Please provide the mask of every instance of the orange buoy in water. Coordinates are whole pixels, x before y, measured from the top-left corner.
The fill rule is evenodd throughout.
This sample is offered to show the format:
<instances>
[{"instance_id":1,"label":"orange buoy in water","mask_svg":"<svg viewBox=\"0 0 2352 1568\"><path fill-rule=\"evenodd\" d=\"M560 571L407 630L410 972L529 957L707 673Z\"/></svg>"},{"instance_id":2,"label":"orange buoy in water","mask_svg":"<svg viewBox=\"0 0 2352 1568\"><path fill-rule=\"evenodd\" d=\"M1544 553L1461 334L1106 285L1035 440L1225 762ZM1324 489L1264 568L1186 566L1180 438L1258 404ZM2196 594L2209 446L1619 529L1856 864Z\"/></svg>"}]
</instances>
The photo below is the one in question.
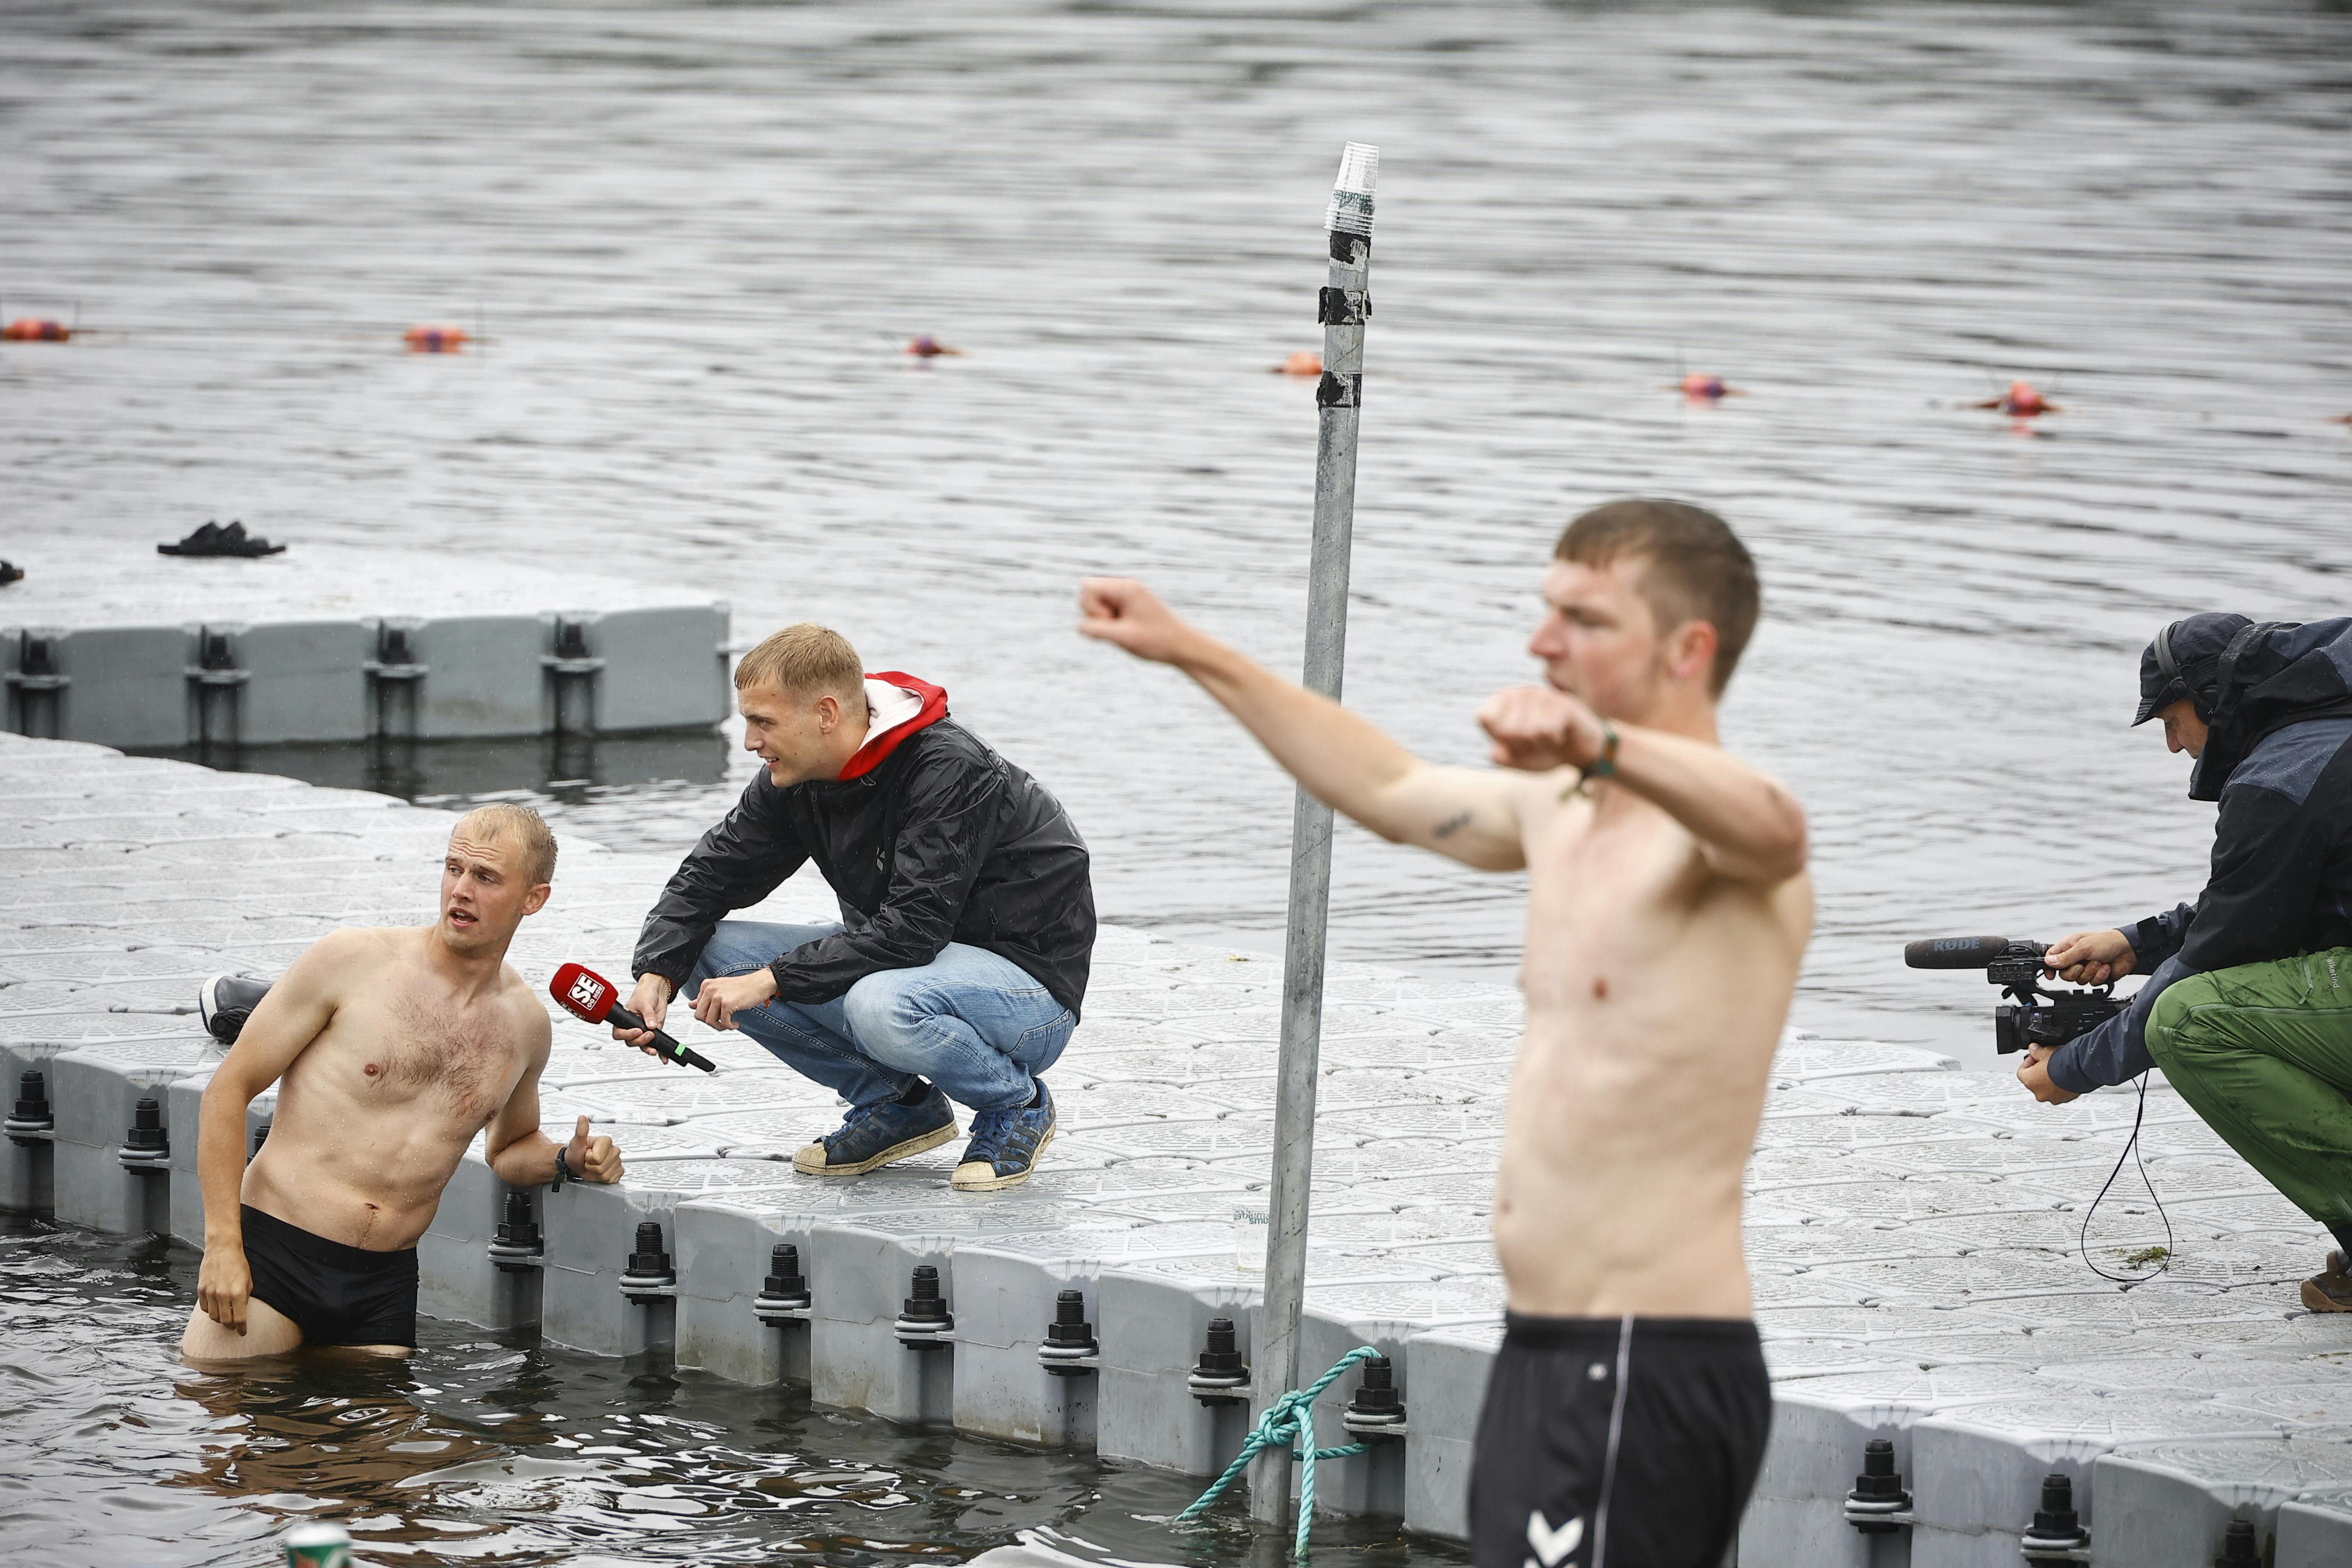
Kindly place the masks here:
<instances>
[{"instance_id":1,"label":"orange buoy in water","mask_svg":"<svg viewBox=\"0 0 2352 1568\"><path fill-rule=\"evenodd\" d=\"M1275 368L1275 374L1301 377L1319 377L1323 373L1323 363L1318 353L1309 350L1299 350L1291 353L1280 366Z\"/></svg>"},{"instance_id":2,"label":"orange buoy in water","mask_svg":"<svg viewBox=\"0 0 2352 1568\"><path fill-rule=\"evenodd\" d=\"M1969 405L1977 408L1997 410L2015 418L2032 418L2045 414L2063 411L2061 406L2048 400L2027 381L2021 379L2012 382L2004 395Z\"/></svg>"},{"instance_id":3,"label":"orange buoy in water","mask_svg":"<svg viewBox=\"0 0 2352 1568\"><path fill-rule=\"evenodd\" d=\"M461 352L464 345L471 340L470 335L459 327L444 325L416 325L407 330L403 338L410 352L426 353L454 353Z\"/></svg>"},{"instance_id":4,"label":"orange buoy in water","mask_svg":"<svg viewBox=\"0 0 2352 1568\"><path fill-rule=\"evenodd\" d=\"M904 351L907 354L926 359L937 357L961 355L963 351L940 343L934 337L925 334L913 339Z\"/></svg>"},{"instance_id":5,"label":"orange buoy in water","mask_svg":"<svg viewBox=\"0 0 2352 1568\"><path fill-rule=\"evenodd\" d=\"M68 342L73 333L66 324L53 320L31 318L21 318L0 326L0 341L17 342Z\"/></svg>"}]
</instances>

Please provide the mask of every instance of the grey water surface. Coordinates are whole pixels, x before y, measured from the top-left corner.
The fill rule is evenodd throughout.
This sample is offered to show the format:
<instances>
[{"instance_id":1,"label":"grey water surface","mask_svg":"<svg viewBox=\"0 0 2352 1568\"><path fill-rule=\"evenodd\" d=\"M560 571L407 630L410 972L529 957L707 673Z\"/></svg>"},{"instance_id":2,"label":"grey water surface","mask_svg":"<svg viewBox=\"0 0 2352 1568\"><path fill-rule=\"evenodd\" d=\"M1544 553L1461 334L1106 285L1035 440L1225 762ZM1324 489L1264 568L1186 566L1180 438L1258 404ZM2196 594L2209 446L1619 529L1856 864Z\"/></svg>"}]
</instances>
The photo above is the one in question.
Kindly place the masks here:
<instances>
[{"instance_id":1,"label":"grey water surface","mask_svg":"<svg viewBox=\"0 0 2352 1568\"><path fill-rule=\"evenodd\" d=\"M252 1568L276 1559L275 1535L293 1520L331 1519L352 1531L363 1562L390 1565L812 1563L857 1568L1003 1554L990 1568L1074 1568L1126 1562L1201 1566L1253 1562L1251 1527L1237 1507L1197 1525L1170 1524L1200 1488L1184 1477L898 1427L871 1417L811 1405L803 1392L749 1388L641 1357L625 1363L541 1344L536 1336L424 1321L414 1357L261 1363L247 1371L199 1373L176 1363L175 1342L194 1296L198 1253L183 1244L0 1219L0 1430L10 1440L0 1490L6 1561L19 1568ZM1428 1568L1467 1560L1451 1546L1406 1539L1392 1521L1333 1520L1318 1528L1317 1559L1370 1568Z\"/></svg>"},{"instance_id":2,"label":"grey water surface","mask_svg":"<svg viewBox=\"0 0 2352 1568\"><path fill-rule=\"evenodd\" d=\"M76 342L0 351L0 553L39 571L44 539L100 537L135 556L214 516L289 542L381 542L701 586L733 602L740 641L799 617L839 626L867 660L946 684L958 715L1063 796L1090 840L1106 918L1246 947L1279 942L1289 786L1233 724L1182 680L1075 636L1073 591L1086 573L1141 574L1209 626L1284 669L1297 667L1315 428L1311 384L1267 372L1317 338L1322 205L1344 140L1382 147L1347 692L1350 702L1433 759L1478 763L1477 701L1534 671L1523 650L1550 542L1581 507L1624 492L1671 493L1719 508L1759 556L1769 612L1724 711L1727 742L1791 782L1811 809L1821 914L1795 1020L1825 1035L1929 1042L1990 1068L1988 986L1900 968L1902 940L1952 930L2052 937L2194 896L2210 832L2157 735L2127 730L2137 648L2169 617L2212 606L2294 620L2347 610L2352 392L2352 16L2341 5L1609 5L888 0L846 5L0 4L0 311L79 317ZM748 776L722 739L246 761L446 803L516 793L615 847L682 850ZM1347 829L1336 849L1333 948L1340 958L1507 977L1519 958L1520 879L1475 874ZM490 342L455 357L404 354L398 335L421 321L486 329ZM2023 375L2064 407L2030 425L1968 406ZM1719 374L1746 395L1694 406L1668 388L1685 369ZM901 352L920 332L966 351L926 363Z\"/></svg>"}]
</instances>

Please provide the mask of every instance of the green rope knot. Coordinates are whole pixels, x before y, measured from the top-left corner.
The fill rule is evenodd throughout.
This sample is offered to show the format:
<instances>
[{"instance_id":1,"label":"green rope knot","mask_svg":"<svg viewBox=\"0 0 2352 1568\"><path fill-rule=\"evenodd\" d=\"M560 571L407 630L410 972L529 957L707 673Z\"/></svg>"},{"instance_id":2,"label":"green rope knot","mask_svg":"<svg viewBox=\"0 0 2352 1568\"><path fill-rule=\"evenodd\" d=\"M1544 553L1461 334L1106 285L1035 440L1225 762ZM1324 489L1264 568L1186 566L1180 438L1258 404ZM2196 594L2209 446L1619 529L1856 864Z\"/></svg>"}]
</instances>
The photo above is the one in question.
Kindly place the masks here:
<instances>
[{"instance_id":1,"label":"green rope knot","mask_svg":"<svg viewBox=\"0 0 2352 1568\"><path fill-rule=\"evenodd\" d=\"M1344 1355L1308 1388L1285 1393L1266 1409L1233 1462L1199 1499L1175 1517L1178 1523L1193 1521L1222 1496L1263 1450L1277 1449L1303 1466L1293 1556L1302 1560L1307 1556L1309 1529L1315 1503L1317 1461L1356 1457L1369 1451L1365 1443L1322 1448L1312 1447L1312 1403L1353 1363L1381 1353L1370 1346L1360 1346Z\"/></svg>"}]
</instances>

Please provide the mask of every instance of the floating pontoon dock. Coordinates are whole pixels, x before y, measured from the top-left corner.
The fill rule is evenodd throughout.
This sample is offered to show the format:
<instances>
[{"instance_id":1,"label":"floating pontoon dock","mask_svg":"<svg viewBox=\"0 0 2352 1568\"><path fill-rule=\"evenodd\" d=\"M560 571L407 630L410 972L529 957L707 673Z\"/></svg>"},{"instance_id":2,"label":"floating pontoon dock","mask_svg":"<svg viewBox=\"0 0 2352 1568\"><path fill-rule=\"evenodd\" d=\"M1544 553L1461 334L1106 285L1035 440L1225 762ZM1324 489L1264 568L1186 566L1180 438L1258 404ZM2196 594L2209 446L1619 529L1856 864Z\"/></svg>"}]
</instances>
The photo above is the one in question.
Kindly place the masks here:
<instances>
[{"instance_id":1,"label":"floating pontoon dock","mask_svg":"<svg viewBox=\"0 0 2352 1568\"><path fill-rule=\"evenodd\" d=\"M551 1340L612 1356L668 1347L679 1362L747 1383L804 1382L821 1403L1208 1476L1238 1451L1248 1410L1203 1352L1220 1318L1246 1364L1258 1290L1280 987L1276 963L1106 930L1082 1026L1053 1076L1062 1128L1033 1182L998 1195L949 1191L956 1145L854 1183L796 1176L790 1152L837 1117L831 1100L743 1039L682 1023L717 1076L659 1066L559 1014L543 1114L558 1129L584 1112L621 1144L630 1171L619 1186L510 1192L469 1154L421 1248L428 1313L491 1326L536 1322ZM2143 1568L2209 1568L2241 1518L2273 1568L2352 1564L2352 1318L2304 1314L2294 1291L2327 1243L2158 1084L2142 1139L2177 1237L2169 1271L2128 1292L2098 1279L2073 1255L2083 1212L2118 1155L2135 1108L2128 1089L2054 1111L1927 1051L1793 1036L1783 1044L1749 1187L1748 1243L1777 1396L1773 1444L1738 1546L1739 1568L2011 1568L2056 1473L2089 1541L2052 1559ZM191 1011L196 983L222 968L272 973L334 925L427 921L450 817L372 795L122 754L94 745L0 737L0 1084L11 1107L0 1205L109 1230L203 1234L194 1162L198 1100L218 1055ZM1412 1530L1460 1537L1471 1442L1503 1303L1486 1220L1519 1005L1509 990L1335 967L1326 1001L1303 1367L1318 1371L1360 1342L1391 1358L1405 1418L1379 1426L1367 1457L1325 1464L1318 1492L1332 1510L1400 1514ZM572 958L618 977L669 859L609 853L567 840L550 906L524 927L512 961L536 983ZM2110 1267L2164 1235L2128 1167L2094 1227L2094 1253ZM821 887L796 880L768 906L780 919L829 913ZM1346 1443L1351 1375L1318 1405L1324 1443ZM1881 1486L1848 1521L1870 1441L1884 1440Z\"/></svg>"},{"instance_id":2,"label":"floating pontoon dock","mask_svg":"<svg viewBox=\"0 0 2352 1568\"><path fill-rule=\"evenodd\" d=\"M0 595L0 731L150 751L289 742L608 734L712 725L732 713L726 604L663 588L572 574L499 568L495 580L443 556L309 544L266 559L162 559L147 548L117 542L45 540L29 545L28 577Z\"/></svg>"}]
</instances>

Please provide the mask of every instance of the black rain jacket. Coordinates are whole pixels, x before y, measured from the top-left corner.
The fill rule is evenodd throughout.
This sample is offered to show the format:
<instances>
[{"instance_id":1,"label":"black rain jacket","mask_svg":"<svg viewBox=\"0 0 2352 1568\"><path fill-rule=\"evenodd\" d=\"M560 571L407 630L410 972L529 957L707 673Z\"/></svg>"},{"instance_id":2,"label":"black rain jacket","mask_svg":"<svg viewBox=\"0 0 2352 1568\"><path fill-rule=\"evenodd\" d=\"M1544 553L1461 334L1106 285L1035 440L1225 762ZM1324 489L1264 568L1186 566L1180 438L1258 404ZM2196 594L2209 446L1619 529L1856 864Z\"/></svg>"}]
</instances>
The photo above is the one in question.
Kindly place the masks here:
<instances>
[{"instance_id":1,"label":"black rain jacket","mask_svg":"<svg viewBox=\"0 0 2352 1568\"><path fill-rule=\"evenodd\" d=\"M951 940L995 952L1019 965L1076 1016L1084 999L1096 927L1087 849L1062 805L1043 786L958 724L942 718L908 735L872 771L856 779L813 781L779 788L761 772L731 811L688 856L648 915L633 959L635 973L656 973L682 986L721 917L760 902L812 858L838 898L845 930L778 956L772 966L781 1000L833 1001L868 973L927 965Z\"/></svg>"},{"instance_id":2,"label":"black rain jacket","mask_svg":"<svg viewBox=\"0 0 2352 1568\"><path fill-rule=\"evenodd\" d=\"M2126 1081L2154 1065L2145 1045L2145 1025L2161 991L2185 975L2352 945L2352 618L2260 628L2229 692L2198 693L2200 710L2215 714L2203 754L2192 774L2191 797L2220 800L2210 879L2199 900L2124 927L2140 973L2153 972L2126 1011L2060 1048L2047 1062L2053 1082L2075 1093Z\"/></svg>"}]
</instances>

